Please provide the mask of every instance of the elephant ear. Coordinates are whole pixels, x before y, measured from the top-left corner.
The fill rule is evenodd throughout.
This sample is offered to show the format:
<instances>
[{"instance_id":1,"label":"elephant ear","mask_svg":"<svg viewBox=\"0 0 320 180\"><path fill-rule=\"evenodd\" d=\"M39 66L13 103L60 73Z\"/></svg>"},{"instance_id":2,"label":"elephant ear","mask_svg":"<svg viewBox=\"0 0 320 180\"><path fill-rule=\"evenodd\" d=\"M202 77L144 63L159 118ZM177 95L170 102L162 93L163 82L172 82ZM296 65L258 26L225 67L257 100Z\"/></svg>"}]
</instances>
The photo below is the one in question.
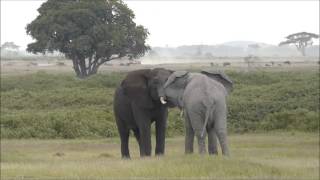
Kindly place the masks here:
<instances>
[{"instance_id":1,"label":"elephant ear","mask_svg":"<svg viewBox=\"0 0 320 180\"><path fill-rule=\"evenodd\" d=\"M168 79L165 84L164 87L165 88L175 81L176 78L182 77L188 74L188 72L186 71L176 71L172 73L168 78Z\"/></svg>"},{"instance_id":2,"label":"elephant ear","mask_svg":"<svg viewBox=\"0 0 320 180\"><path fill-rule=\"evenodd\" d=\"M220 71L214 71L202 70L201 73L206 75L212 79L213 79L221 83L226 89L229 95L232 92L233 88L233 83L231 79L224 73Z\"/></svg>"},{"instance_id":3,"label":"elephant ear","mask_svg":"<svg viewBox=\"0 0 320 180\"><path fill-rule=\"evenodd\" d=\"M124 90L124 94L128 96L131 101L132 101L140 107L147 108L153 108L154 106L148 87L148 76L151 74L150 70L146 69L144 70L139 70L128 73L127 77L122 81L121 86Z\"/></svg>"}]
</instances>

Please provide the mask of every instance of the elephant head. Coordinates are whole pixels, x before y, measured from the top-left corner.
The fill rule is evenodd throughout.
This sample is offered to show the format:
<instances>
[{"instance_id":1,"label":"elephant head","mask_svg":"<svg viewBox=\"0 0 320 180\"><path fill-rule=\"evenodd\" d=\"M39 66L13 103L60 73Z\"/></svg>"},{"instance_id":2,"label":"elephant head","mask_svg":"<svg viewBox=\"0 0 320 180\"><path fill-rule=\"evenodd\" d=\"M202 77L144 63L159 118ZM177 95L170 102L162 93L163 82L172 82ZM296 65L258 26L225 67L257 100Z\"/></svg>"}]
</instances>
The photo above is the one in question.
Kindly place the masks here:
<instances>
[{"instance_id":1,"label":"elephant head","mask_svg":"<svg viewBox=\"0 0 320 180\"><path fill-rule=\"evenodd\" d=\"M170 75L167 81L164 85L164 88L166 89L166 93L167 95L168 93L169 97L174 97L170 102L174 101L172 103L176 105L174 106L182 106L181 101L181 97L186 86L188 82L188 77L192 78L193 73L189 73L186 71L176 71ZM222 84L225 88L229 95L232 91L233 87L233 83L231 79L226 75L222 72L207 71L203 70L201 73L218 82ZM165 88L171 85L175 86L168 89ZM165 99L168 97L166 96L165 96L161 99Z\"/></svg>"},{"instance_id":2,"label":"elephant head","mask_svg":"<svg viewBox=\"0 0 320 180\"><path fill-rule=\"evenodd\" d=\"M170 98L169 101L172 106L176 106L181 107L182 105L182 96L184 89L187 84L187 80L188 76L186 75L190 74L186 71L176 71L170 75L168 79L164 85L165 93L166 94L162 97L160 98L165 99ZM169 89L166 89L169 85L172 85L175 86ZM161 101L163 104L164 102ZM174 84L172 83L175 82ZM165 102L166 103L166 100Z\"/></svg>"},{"instance_id":3,"label":"elephant head","mask_svg":"<svg viewBox=\"0 0 320 180\"><path fill-rule=\"evenodd\" d=\"M161 101L164 105L164 99L159 97L164 97L164 85L168 78L173 72L173 71L162 68L156 68L154 69L143 69L135 71L130 72L122 82L121 87L123 88L124 92L129 98L132 101L139 106L145 108L154 108Z\"/></svg>"}]
</instances>

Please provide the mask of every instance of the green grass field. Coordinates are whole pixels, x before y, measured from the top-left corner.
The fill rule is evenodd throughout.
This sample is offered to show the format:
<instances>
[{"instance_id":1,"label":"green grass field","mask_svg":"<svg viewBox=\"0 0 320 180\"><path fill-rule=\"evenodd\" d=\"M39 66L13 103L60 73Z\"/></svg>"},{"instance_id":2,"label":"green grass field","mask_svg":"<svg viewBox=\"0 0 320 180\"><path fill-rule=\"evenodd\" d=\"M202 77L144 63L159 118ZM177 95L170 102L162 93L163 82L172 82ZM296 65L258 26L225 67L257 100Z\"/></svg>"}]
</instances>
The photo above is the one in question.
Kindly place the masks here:
<instances>
[{"instance_id":1,"label":"green grass field","mask_svg":"<svg viewBox=\"0 0 320 180\"><path fill-rule=\"evenodd\" d=\"M1 77L1 118L0 125L2 138L18 139L33 138L50 139L59 138L95 138L114 137L118 135L113 114L113 95L116 85L120 83L124 76L124 72L103 73L95 75L86 79L79 79L69 73L54 74L41 71L26 75L14 75ZM319 73L317 68L297 70L275 72L271 71L257 71L247 72L227 71L227 73L234 82L234 90L228 98L228 132L244 133L251 132L264 132L276 130L282 130L312 132L317 132L319 125ZM181 136L185 133L183 121L179 117L179 113L177 109L170 109L167 136Z\"/></svg>"},{"instance_id":2,"label":"green grass field","mask_svg":"<svg viewBox=\"0 0 320 180\"><path fill-rule=\"evenodd\" d=\"M139 150L133 137L130 142L132 159L123 161L120 157L120 143L113 115L112 106L114 89L126 74L125 72L103 72L83 80L75 78L69 69L68 73L63 71L41 71L25 74L13 73L1 76L1 119L0 123L1 133L1 179L37 179L41 180L66 179L137 179L286 179L319 179L319 70L318 66L310 68L267 70L245 72L233 70L225 71L235 83L235 88L228 100L228 128L230 140L231 157L214 156L184 155L184 125L177 109L170 109L168 120L166 147L166 155L162 157L139 158Z\"/></svg>"},{"instance_id":3,"label":"green grass field","mask_svg":"<svg viewBox=\"0 0 320 180\"><path fill-rule=\"evenodd\" d=\"M168 138L166 142L166 155L162 157L139 158L137 144L133 138L130 139L130 144L132 160L122 160L120 157L120 146L119 139L115 138L84 140L79 139L73 140L6 140L2 139L1 146L1 179L97 179L137 179L141 178L152 179L184 179L188 178L195 179L205 178L232 179L319 179L319 137L317 133L279 132L271 132L262 134L233 134L229 136L231 153L231 157L227 158L221 156L221 152L218 156L211 156L207 155L201 156L196 153L192 155L184 155L184 146L183 137Z\"/></svg>"}]
</instances>

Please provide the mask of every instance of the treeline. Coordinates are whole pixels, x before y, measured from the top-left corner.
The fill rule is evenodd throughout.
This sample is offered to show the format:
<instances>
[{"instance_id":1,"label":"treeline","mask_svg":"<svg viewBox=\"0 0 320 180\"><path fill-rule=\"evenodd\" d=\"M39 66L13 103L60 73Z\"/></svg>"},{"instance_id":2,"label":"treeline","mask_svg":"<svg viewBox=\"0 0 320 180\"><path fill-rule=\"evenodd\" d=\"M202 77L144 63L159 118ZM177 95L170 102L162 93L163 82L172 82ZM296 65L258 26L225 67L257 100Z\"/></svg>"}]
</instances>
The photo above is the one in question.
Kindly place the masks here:
<instances>
[{"instance_id":1,"label":"treeline","mask_svg":"<svg viewBox=\"0 0 320 180\"><path fill-rule=\"evenodd\" d=\"M239 42L227 43L223 44L213 45L188 45L176 47L153 47L151 51L147 55L148 58L171 57L179 58L199 58L197 59L205 58L207 59L219 57L246 57L250 55L261 57L302 57L300 53L295 46L287 46L289 45L279 47L279 46L253 42L243 42ZM319 57L319 45L314 45L306 48L306 57ZM250 45L256 45L258 48L250 48Z\"/></svg>"},{"instance_id":2,"label":"treeline","mask_svg":"<svg viewBox=\"0 0 320 180\"><path fill-rule=\"evenodd\" d=\"M43 72L39 72L35 74L1 77L1 138L81 138L112 137L118 135L113 115L112 105L114 89L125 75L124 73L98 74L84 80L77 79L71 74L54 75ZM280 130L317 132L319 127L319 75L318 71L292 72L249 72L249 73L230 71L226 73L235 81L234 90L228 100L229 111L228 116L228 130L235 133ZM167 136L184 135L184 124L177 109L170 109Z\"/></svg>"},{"instance_id":3,"label":"treeline","mask_svg":"<svg viewBox=\"0 0 320 180\"><path fill-rule=\"evenodd\" d=\"M44 60L66 60L66 59L63 54L58 53L54 52L56 53L39 54L35 54L27 53L26 51L22 51L16 50L15 51L11 50L1 49L1 53L0 54L1 60L7 61L14 60L23 60L27 61Z\"/></svg>"}]
</instances>

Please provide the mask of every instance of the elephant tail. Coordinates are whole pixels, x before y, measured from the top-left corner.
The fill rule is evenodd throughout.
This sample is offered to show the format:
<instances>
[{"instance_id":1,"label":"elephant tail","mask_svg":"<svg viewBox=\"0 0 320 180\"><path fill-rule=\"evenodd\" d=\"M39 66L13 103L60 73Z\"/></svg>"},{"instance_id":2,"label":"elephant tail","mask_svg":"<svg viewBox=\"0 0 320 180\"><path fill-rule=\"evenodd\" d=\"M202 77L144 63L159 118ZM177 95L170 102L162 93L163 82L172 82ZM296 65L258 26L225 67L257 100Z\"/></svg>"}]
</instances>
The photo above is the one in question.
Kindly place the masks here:
<instances>
[{"instance_id":1,"label":"elephant tail","mask_svg":"<svg viewBox=\"0 0 320 180\"><path fill-rule=\"evenodd\" d=\"M203 137L206 130L206 125L207 127L208 121L209 120L211 113L212 115L213 108L213 104L207 108L206 112L204 125L201 132L201 139Z\"/></svg>"}]
</instances>

